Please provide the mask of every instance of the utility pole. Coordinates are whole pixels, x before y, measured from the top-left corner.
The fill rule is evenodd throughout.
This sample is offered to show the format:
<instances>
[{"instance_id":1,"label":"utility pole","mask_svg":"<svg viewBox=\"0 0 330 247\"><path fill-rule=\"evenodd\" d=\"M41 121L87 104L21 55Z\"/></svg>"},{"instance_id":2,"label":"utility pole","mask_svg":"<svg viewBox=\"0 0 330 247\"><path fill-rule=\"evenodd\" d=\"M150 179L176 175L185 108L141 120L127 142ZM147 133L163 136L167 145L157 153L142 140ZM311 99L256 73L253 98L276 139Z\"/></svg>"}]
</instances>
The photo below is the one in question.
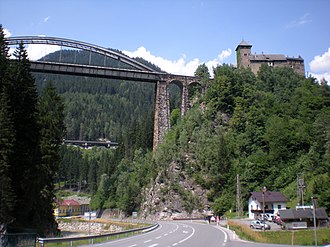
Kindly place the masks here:
<instances>
[{"instance_id":1,"label":"utility pole","mask_svg":"<svg viewBox=\"0 0 330 247\"><path fill-rule=\"evenodd\" d=\"M297 196L298 202L297 202L299 206L304 206L304 191L306 187L305 182L304 184L304 179L303 174L298 174L297 179L297 193L298 191Z\"/></svg>"},{"instance_id":2,"label":"utility pole","mask_svg":"<svg viewBox=\"0 0 330 247\"><path fill-rule=\"evenodd\" d=\"M240 217L243 215L243 209L241 197L241 193L240 182L239 174L237 174L237 183L236 200L236 214L239 218Z\"/></svg>"}]
</instances>

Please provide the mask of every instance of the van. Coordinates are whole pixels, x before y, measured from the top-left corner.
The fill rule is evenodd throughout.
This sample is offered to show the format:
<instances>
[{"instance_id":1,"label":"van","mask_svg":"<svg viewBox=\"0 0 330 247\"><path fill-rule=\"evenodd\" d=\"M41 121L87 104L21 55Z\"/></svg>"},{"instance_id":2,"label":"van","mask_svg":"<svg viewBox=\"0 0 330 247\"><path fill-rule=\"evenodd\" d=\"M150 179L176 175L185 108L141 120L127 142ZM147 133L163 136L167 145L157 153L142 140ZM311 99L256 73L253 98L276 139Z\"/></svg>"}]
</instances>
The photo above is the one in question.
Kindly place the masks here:
<instances>
[{"instance_id":1,"label":"van","mask_svg":"<svg viewBox=\"0 0 330 247\"><path fill-rule=\"evenodd\" d=\"M264 213L266 214L260 214L259 218L257 219L262 220L263 220L271 222L275 219L276 215L274 214L268 213Z\"/></svg>"},{"instance_id":2,"label":"van","mask_svg":"<svg viewBox=\"0 0 330 247\"><path fill-rule=\"evenodd\" d=\"M265 220L267 220L271 222L275 219L277 215L269 213L266 213L265 216Z\"/></svg>"}]
</instances>

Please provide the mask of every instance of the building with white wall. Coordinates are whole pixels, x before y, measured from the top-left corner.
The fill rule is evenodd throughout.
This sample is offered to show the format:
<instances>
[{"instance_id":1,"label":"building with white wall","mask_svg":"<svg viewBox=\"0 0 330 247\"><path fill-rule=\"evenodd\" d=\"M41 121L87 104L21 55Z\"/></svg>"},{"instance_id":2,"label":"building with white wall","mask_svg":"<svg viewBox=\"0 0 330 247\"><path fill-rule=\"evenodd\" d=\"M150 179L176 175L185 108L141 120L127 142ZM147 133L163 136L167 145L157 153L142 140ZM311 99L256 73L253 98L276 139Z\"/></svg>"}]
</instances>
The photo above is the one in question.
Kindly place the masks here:
<instances>
[{"instance_id":1,"label":"building with white wall","mask_svg":"<svg viewBox=\"0 0 330 247\"><path fill-rule=\"evenodd\" d=\"M249 197L248 210L248 214L250 219L254 219L258 218L260 214L264 212L263 205L264 202L265 212L266 213L268 213L277 214L279 209L286 209L286 203L289 199L280 192L278 192L266 191L265 193L261 192L251 192Z\"/></svg>"}]
</instances>

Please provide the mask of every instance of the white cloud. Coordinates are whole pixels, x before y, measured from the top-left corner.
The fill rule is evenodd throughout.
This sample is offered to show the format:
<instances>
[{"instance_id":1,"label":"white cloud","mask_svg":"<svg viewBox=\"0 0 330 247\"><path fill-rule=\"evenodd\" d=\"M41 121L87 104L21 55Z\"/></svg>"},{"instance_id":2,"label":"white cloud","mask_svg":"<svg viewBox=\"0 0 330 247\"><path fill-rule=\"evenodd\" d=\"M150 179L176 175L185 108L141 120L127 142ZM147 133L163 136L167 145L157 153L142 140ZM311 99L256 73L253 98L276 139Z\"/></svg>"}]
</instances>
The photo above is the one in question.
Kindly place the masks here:
<instances>
[{"instance_id":1,"label":"white cloud","mask_svg":"<svg viewBox=\"0 0 330 247\"><path fill-rule=\"evenodd\" d=\"M227 50L223 50L217 57L217 58L214 59L205 63L207 67L208 67L211 74L212 76L213 74L213 68L214 68L219 64L223 63L223 61L227 58L231 56L232 52L232 51L229 47Z\"/></svg>"},{"instance_id":2,"label":"white cloud","mask_svg":"<svg viewBox=\"0 0 330 247\"><path fill-rule=\"evenodd\" d=\"M309 15L311 14L308 13L306 13L298 19L296 20L291 21L290 23L286 25L287 30L288 29L297 27L302 26L306 24L311 22L313 20L309 19Z\"/></svg>"},{"instance_id":3,"label":"white cloud","mask_svg":"<svg viewBox=\"0 0 330 247\"><path fill-rule=\"evenodd\" d=\"M43 21L46 22L52 17L48 16L46 17L45 17Z\"/></svg>"},{"instance_id":4,"label":"white cloud","mask_svg":"<svg viewBox=\"0 0 330 247\"><path fill-rule=\"evenodd\" d=\"M330 85L330 73L328 72L324 73L318 73L320 74L310 73L310 75L314 77L315 77L320 83L322 79L325 79L326 80L328 85Z\"/></svg>"},{"instance_id":5,"label":"white cloud","mask_svg":"<svg viewBox=\"0 0 330 247\"><path fill-rule=\"evenodd\" d=\"M196 58L190 61L186 61L186 56L182 55L179 59L175 60L170 60L154 55L144 47L139 47L138 49L132 52L128 51L123 51L123 53L131 57L141 57L146 60L156 65L166 72L174 74L187 75L192 76L199 65L203 63L207 65L212 75L213 67L215 67L222 62L231 55L232 51L229 49L223 51L214 59L210 61L203 62Z\"/></svg>"},{"instance_id":6,"label":"white cloud","mask_svg":"<svg viewBox=\"0 0 330 247\"><path fill-rule=\"evenodd\" d=\"M11 36L12 35L10 31L7 29L5 28L3 29L5 37L7 37L7 38Z\"/></svg>"},{"instance_id":7,"label":"white cloud","mask_svg":"<svg viewBox=\"0 0 330 247\"><path fill-rule=\"evenodd\" d=\"M26 49L27 49L29 59L32 60L37 60L50 53L60 50L62 48L59 46L53 45L37 44L35 45L28 45Z\"/></svg>"},{"instance_id":8,"label":"white cloud","mask_svg":"<svg viewBox=\"0 0 330 247\"><path fill-rule=\"evenodd\" d=\"M312 71L317 72L326 72L326 71L330 72L330 46L327 51L321 55L319 55L315 56L313 60L309 63L309 65Z\"/></svg>"},{"instance_id":9,"label":"white cloud","mask_svg":"<svg viewBox=\"0 0 330 247\"><path fill-rule=\"evenodd\" d=\"M54 45L38 44L29 44L31 45L26 45L25 47L27 51L29 60L35 61L45 56L50 53L60 50L62 48L59 46ZM13 54L16 48L12 47L11 47L9 51L9 54Z\"/></svg>"},{"instance_id":10,"label":"white cloud","mask_svg":"<svg viewBox=\"0 0 330 247\"><path fill-rule=\"evenodd\" d=\"M323 78L325 78L329 83L330 81L330 46L327 51L321 55L318 55L314 57L314 58L309 64L311 70L310 74L317 78L319 81Z\"/></svg>"}]
</instances>

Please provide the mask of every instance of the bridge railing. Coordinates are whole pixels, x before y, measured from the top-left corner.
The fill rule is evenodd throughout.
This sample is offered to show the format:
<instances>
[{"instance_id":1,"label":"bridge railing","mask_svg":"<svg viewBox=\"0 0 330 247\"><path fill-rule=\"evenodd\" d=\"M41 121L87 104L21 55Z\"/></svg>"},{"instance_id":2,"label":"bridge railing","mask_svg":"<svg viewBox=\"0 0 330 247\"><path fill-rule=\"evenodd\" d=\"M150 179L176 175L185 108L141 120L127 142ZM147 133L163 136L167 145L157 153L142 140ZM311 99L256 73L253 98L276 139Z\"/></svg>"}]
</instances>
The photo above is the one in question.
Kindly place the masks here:
<instances>
[{"instance_id":1,"label":"bridge railing","mask_svg":"<svg viewBox=\"0 0 330 247\"><path fill-rule=\"evenodd\" d=\"M133 229L123 231L114 233L111 233L99 235L93 235L77 237L70 237L62 238L64 237L50 238L38 238L37 241L37 246L43 247L46 246L59 246L59 242L64 244L60 245L61 246L76 246L90 244L94 244L113 240L138 234L143 233L145 233L151 231L155 229L159 226L158 223L154 223L154 224L150 226Z\"/></svg>"}]
</instances>

